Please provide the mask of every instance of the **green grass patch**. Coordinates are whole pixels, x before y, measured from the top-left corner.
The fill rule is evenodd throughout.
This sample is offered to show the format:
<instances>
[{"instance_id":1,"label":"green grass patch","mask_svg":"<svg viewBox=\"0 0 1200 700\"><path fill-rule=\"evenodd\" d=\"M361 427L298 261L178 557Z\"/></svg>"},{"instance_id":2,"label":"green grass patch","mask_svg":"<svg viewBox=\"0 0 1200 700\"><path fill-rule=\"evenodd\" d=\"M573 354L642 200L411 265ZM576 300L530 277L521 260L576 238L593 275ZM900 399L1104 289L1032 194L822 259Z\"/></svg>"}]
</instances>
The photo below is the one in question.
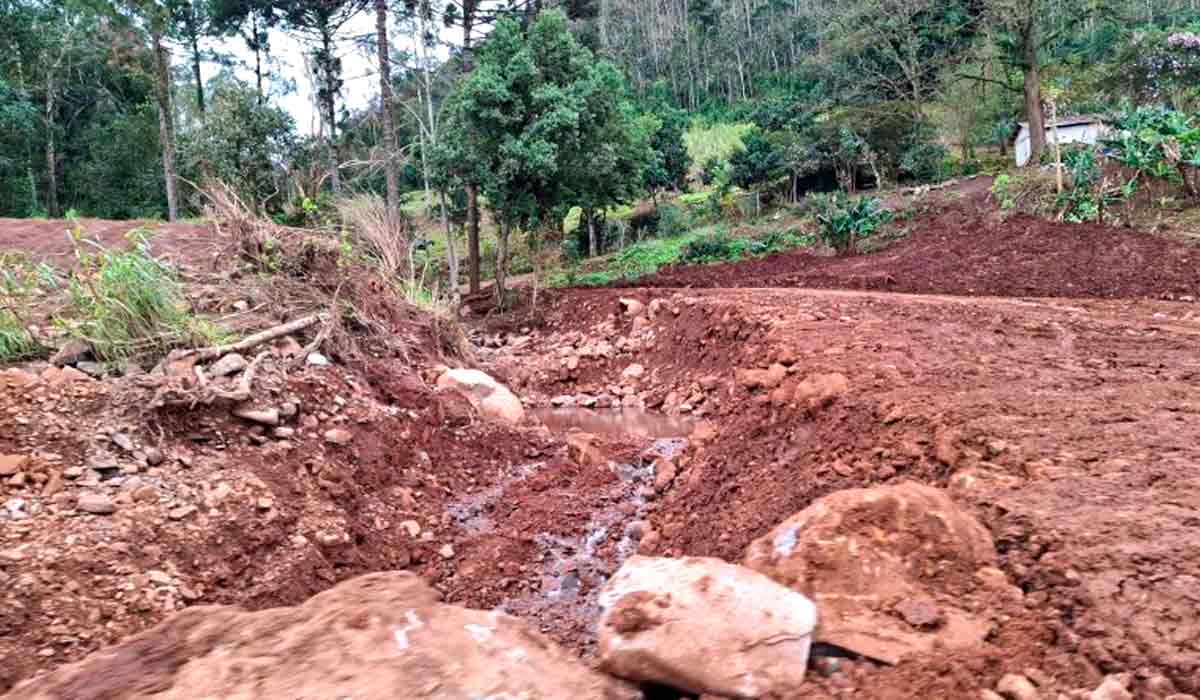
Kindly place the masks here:
<instances>
[{"instance_id":1,"label":"green grass patch","mask_svg":"<svg viewBox=\"0 0 1200 700\"><path fill-rule=\"evenodd\" d=\"M753 127L749 123L721 123L705 126L694 123L684 135L684 142L693 163L698 166L711 159L726 161L734 152L742 147L742 137Z\"/></svg>"},{"instance_id":2,"label":"green grass patch","mask_svg":"<svg viewBox=\"0 0 1200 700\"><path fill-rule=\"evenodd\" d=\"M0 307L0 362L16 362L34 357L41 353L43 349L18 317L9 309Z\"/></svg>"},{"instance_id":3,"label":"green grass patch","mask_svg":"<svg viewBox=\"0 0 1200 700\"><path fill-rule=\"evenodd\" d=\"M619 281L630 281L653 274L663 267L675 264L701 264L719 262L732 262L752 257L761 257L812 244L814 237L794 229L772 232L760 237L730 237L724 227L718 225L700 228L678 236L650 239L630 246L605 258L594 261L600 267L586 271L579 268L569 268L550 275L547 281L549 286L560 287L604 286Z\"/></svg>"},{"instance_id":4,"label":"green grass patch","mask_svg":"<svg viewBox=\"0 0 1200 700\"><path fill-rule=\"evenodd\" d=\"M137 244L132 249L118 251L101 249L96 253L79 253L79 266L68 281L66 289L69 308L67 316L57 319L59 325L70 335L84 340L91 344L98 359L111 362L141 356L158 356L175 347L212 344L224 339L223 331L212 324L195 319L188 308L182 288L173 269L150 255L143 244Z\"/></svg>"}]
</instances>

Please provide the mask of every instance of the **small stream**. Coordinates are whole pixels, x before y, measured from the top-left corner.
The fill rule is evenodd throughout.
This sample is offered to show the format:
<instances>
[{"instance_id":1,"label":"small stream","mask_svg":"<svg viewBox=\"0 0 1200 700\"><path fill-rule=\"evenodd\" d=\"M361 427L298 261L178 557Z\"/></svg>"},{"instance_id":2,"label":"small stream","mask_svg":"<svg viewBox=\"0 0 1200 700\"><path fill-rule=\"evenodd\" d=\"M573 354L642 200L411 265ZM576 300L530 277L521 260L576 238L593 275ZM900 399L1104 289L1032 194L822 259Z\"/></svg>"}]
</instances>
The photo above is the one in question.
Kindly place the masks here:
<instances>
[{"instance_id":1,"label":"small stream","mask_svg":"<svg viewBox=\"0 0 1200 700\"><path fill-rule=\"evenodd\" d=\"M672 457L685 448L695 421L630 409L594 410L579 408L534 409L533 413L557 434L579 429L596 435L643 438L647 446L646 454L630 463L609 462L608 467L616 477L606 488L601 501L607 505L592 512L579 536L565 537L543 531L532 537L539 554L526 564L539 584L505 599L499 607L504 611L547 626L571 625L583 630L590 647L599 613L597 600L600 589L626 558L636 553L641 535L637 524L649 515L647 491L654 489L654 457ZM498 527L487 515L512 487L548 467L544 461L514 467L499 484L448 504L447 511L470 535L493 533Z\"/></svg>"}]
</instances>

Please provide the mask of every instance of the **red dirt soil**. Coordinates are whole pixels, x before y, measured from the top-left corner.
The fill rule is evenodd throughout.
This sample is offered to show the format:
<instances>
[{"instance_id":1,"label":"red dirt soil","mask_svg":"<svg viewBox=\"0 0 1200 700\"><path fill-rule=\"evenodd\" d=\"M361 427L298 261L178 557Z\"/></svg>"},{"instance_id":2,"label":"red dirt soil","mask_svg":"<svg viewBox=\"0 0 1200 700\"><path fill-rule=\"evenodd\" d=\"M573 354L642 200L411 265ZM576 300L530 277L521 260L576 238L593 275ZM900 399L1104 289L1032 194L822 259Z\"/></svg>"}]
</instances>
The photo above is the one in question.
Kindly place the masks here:
<instances>
[{"instance_id":1,"label":"red dirt soil","mask_svg":"<svg viewBox=\"0 0 1200 700\"><path fill-rule=\"evenodd\" d=\"M210 262L216 233L211 224L167 224L151 221L114 221L94 219L80 219L78 223L83 239L95 242L106 248L121 247L127 244L125 235L133 229L142 228L150 232L150 246L155 254L195 264ZM70 266L74 258L74 250L69 234L75 225L72 221L0 218L0 252L22 252L34 260L61 266ZM84 251L89 253L92 248L85 246Z\"/></svg>"},{"instance_id":2,"label":"red dirt soil","mask_svg":"<svg viewBox=\"0 0 1200 700\"><path fill-rule=\"evenodd\" d=\"M1049 221L1022 214L1000 219L985 190L964 193L962 201L938 200L930 217L920 213L909 223L910 232L881 251L855 256L828 257L801 250L742 262L701 266L675 266L629 284L638 287L784 287L874 289L896 292L982 296L1016 296L1086 298L1147 298L1168 299L1200 295L1200 246L1136 231L1099 224L1077 224Z\"/></svg>"},{"instance_id":3,"label":"red dirt soil","mask_svg":"<svg viewBox=\"0 0 1200 700\"><path fill-rule=\"evenodd\" d=\"M856 697L970 697L1005 673L1038 667L1053 676L1060 691L1095 684L1104 673L1137 670L1140 697L1164 697L1163 687L1195 693L1200 687L1200 632L1195 619L1200 562L1194 555L1200 511L1200 406L1193 400L1200 388L1200 306L1140 301L1024 301L805 290L715 290L690 297L648 291L636 296L667 301L648 331L656 338L652 350L581 361L575 371L555 358L525 382L548 395L597 392L621 382L621 370L634 361L646 366L644 392L651 405L674 393L662 408L673 412L686 397L719 426L718 435L682 458L678 477L649 520L661 536L658 554L710 555L738 561L746 544L821 496L836 490L910 478L947 488L991 529L1015 597L992 608L996 627L987 647L974 654L922 658L885 671L851 665L826 692L854 690ZM610 326L609 340L635 334L620 314L617 292L575 290L560 296L546 312L547 339L528 348L528 354L546 356L574 332ZM851 389L830 407L809 412L736 384L735 369L765 367L774 361L788 365L788 386L813 373L843 373ZM825 697L810 687L796 697Z\"/></svg>"}]
</instances>

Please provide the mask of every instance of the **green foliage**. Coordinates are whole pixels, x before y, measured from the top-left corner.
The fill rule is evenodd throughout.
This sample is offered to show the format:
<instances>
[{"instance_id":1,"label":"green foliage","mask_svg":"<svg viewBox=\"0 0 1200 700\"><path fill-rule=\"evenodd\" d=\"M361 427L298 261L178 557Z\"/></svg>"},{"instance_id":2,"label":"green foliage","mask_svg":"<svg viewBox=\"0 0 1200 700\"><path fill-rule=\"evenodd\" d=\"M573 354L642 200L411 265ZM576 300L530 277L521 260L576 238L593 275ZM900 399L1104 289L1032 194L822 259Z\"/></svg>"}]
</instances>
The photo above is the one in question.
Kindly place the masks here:
<instances>
[{"instance_id":1,"label":"green foliage","mask_svg":"<svg viewBox=\"0 0 1200 700\"><path fill-rule=\"evenodd\" d=\"M747 189L756 189L782 174L783 164L782 157L772 141L761 129L754 127L746 132L743 138L743 147L732 155L729 160L732 182L737 185Z\"/></svg>"},{"instance_id":2,"label":"green foliage","mask_svg":"<svg viewBox=\"0 0 1200 700\"><path fill-rule=\"evenodd\" d=\"M684 135L684 142L693 163L704 163L710 161L725 162L738 150L743 147L742 136L754 126L747 123L720 123L704 126L694 123Z\"/></svg>"},{"instance_id":3,"label":"green foliage","mask_svg":"<svg viewBox=\"0 0 1200 700\"><path fill-rule=\"evenodd\" d=\"M261 211L278 211L282 205L278 198L281 189L277 181L276 164L285 161L295 147L294 123L290 115L281 108L260 104L256 90L235 81L229 81L220 85L210 96L205 119L196 129L181 137L179 145L179 161L182 173L195 182L215 178L232 188L246 205Z\"/></svg>"},{"instance_id":4,"label":"green foliage","mask_svg":"<svg viewBox=\"0 0 1200 700\"><path fill-rule=\"evenodd\" d=\"M715 157L711 157L703 162L699 176L701 181L704 186L711 186L720 178L726 175L727 163Z\"/></svg>"},{"instance_id":5,"label":"green foliage","mask_svg":"<svg viewBox=\"0 0 1200 700\"><path fill-rule=\"evenodd\" d=\"M159 355L176 346L211 342L216 337L217 330L194 319L188 310L182 290L174 270L149 254L143 238L134 235L129 250L100 250L95 253L82 252L81 232L77 229L74 233L79 264L67 284L69 315L58 320L70 335L84 339L91 344L98 358L111 361L144 355Z\"/></svg>"},{"instance_id":6,"label":"green foliage","mask_svg":"<svg viewBox=\"0 0 1200 700\"><path fill-rule=\"evenodd\" d=\"M692 162L691 157L684 142L684 133L688 125L686 113L663 104L656 107L653 114L660 124L653 132L649 142L654 156L645 171L645 185L647 189L653 190L665 188L680 190L686 189L687 174Z\"/></svg>"},{"instance_id":7,"label":"green foliage","mask_svg":"<svg viewBox=\"0 0 1200 700\"><path fill-rule=\"evenodd\" d=\"M947 171L947 162L948 154L945 147L936 140L936 135L926 129L919 129L911 138L909 144L901 156L899 170L919 182L935 182L946 178Z\"/></svg>"},{"instance_id":8,"label":"green foliage","mask_svg":"<svg viewBox=\"0 0 1200 700\"><path fill-rule=\"evenodd\" d=\"M830 195L813 195L813 205L817 212L816 216L821 240L835 250L842 253L853 252L857 241L871 236L892 219L892 211L881 206L881 200L873 197L861 197L850 201L840 193Z\"/></svg>"},{"instance_id":9,"label":"green foliage","mask_svg":"<svg viewBox=\"0 0 1200 700\"><path fill-rule=\"evenodd\" d=\"M1140 107L1135 109L1129 108L1109 118L1112 134L1103 144L1109 149L1109 157L1118 164L1135 172L1137 178L1163 179L1182 184L1191 196L1200 198L1200 118L1165 107Z\"/></svg>"},{"instance_id":10,"label":"green foliage","mask_svg":"<svg viewBox=\"0 0 1200 700\"><path fill-rule=\"evenodd\" d=\"M990 189L991 193L999 203L1001 210L1006 212L1012 210L1015 206L1015 202L1010 193L1011 177L1008 173L1002 173L995 178Z\"/></svg>"}]
</instances>

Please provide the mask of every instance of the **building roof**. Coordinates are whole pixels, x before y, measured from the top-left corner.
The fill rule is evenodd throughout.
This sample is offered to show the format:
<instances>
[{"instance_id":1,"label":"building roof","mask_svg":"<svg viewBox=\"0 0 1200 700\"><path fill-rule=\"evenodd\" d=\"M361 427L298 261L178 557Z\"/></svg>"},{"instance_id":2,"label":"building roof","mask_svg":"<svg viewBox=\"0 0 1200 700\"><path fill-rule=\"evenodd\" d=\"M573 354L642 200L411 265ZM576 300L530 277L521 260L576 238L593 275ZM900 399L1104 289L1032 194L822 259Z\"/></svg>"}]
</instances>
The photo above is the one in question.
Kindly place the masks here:
<instances>
[{"instance_id":1,"label":"building roof","mask_svg":"<svg viewBox=\"0 0 1200 700\"><path fill-rule=\"evenodd\" d=\"M1055 122L1046 119L1045 128L1061 127L1065 127L1086 124L1103 123L1104 119L1099 115L1076 115L1061 117ZM1017 122L1021 128L1028 129L1028 122Z\"/></svg>"}]
</instances>

